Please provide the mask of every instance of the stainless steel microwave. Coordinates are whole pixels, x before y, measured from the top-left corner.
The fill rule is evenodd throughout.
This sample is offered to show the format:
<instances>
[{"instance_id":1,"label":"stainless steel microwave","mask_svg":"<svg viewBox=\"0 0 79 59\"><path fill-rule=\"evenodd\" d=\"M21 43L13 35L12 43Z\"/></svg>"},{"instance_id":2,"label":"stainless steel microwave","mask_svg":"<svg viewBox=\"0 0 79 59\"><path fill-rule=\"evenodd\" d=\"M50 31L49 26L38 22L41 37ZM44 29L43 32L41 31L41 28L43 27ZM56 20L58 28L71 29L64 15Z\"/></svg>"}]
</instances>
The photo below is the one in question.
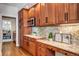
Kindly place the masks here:
<instances>
[{"instance_id":1,"label":"stainless steel microwave","mask_svg":"<svg viewBox=\"0 0 79 59\"><path fill-rule=\"evenodd\" d=\"M33 18L29 18L29 20L27 22L29 27L37 26L36 25L36 18L34 16Z\"/></svg>"}]
</instances>

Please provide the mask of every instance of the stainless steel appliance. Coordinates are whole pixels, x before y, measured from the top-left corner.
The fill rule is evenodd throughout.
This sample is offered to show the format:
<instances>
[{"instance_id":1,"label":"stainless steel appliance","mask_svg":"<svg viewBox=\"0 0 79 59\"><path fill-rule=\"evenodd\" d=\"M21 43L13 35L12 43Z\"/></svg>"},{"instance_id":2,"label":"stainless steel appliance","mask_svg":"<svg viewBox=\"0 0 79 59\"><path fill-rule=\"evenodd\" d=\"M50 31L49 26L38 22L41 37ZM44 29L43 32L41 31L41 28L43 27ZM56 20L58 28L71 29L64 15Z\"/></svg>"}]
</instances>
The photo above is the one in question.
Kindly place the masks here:
<instances>
[{"instance_id":1,"label":"stainless steel appliance","mask_svg":"<svg viewBox=\"0 0 79 59\"><path fill-rule=\"evenodd\" d=\"M28 22L28 26L31 27L36 26L36 18L34 16L33 18L29 18Z\"/></svg>"}]
</instances>

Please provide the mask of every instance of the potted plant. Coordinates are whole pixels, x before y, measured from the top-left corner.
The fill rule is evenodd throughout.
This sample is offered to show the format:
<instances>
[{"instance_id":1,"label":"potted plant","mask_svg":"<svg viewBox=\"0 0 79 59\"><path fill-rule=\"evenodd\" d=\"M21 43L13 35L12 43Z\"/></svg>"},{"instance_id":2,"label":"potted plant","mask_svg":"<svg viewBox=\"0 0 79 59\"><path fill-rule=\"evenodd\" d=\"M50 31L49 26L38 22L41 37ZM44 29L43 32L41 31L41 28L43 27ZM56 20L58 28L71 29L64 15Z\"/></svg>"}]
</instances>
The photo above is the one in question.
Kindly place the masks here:
<instances>
[{"instance_id":1,"label":"potted plant","mask_svg":"<svg viewBox=\"0 0 79 59\"><path fill-rule=\"evenodd\" d=\"M53 36L51 31L48 36L49 41L53 41Z\"/></svg>"}]
</instances>

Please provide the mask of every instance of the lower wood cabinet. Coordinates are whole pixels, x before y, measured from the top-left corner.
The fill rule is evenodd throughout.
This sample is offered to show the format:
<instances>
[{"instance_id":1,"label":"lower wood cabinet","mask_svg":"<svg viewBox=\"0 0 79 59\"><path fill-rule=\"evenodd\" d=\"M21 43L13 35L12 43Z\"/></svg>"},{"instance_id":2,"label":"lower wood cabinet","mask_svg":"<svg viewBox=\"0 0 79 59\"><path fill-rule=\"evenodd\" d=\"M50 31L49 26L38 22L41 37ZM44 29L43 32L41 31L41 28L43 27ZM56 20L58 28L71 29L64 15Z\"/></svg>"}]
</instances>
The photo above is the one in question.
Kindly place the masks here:
<instances>
[{"instance_id":1,"label":"lower wood cabinet","mask_svg":"<svg viewBox=\"0 0 79 59\"><path fill-rule=\"evenodd\" d=\"M37 44L37 56L54 56L55 54L55 52L50 49L47 48L46 45L39 42Z\"/></svg>"},{"instance_id":2,"label":"lower wood cabinet","mask_svg":"<svg viewBox=\"0 0 79 59\"><path fill-rule=\"evenodd\" d=\"M27 51L34 56L79 56L77 54L64 50L50 45L46 44L36 41L36 39L29 37L25 36L24 39L23 45L24 44L22 48L23 48Z\"/></svg>"},{"instance_id":3,"label":"lower wood cabinet","mask_svg":"<svg viewBox=\"0 0 79 59\"><path fill-rule=\"evenodd\" d=\"M38 46L37 49L37 56L46 56L46 48L44 47Z\"/></svg>"},{"instance_id":4,"label":"lower wood cabinet","mask_svg":"<svg viewBox=\"0 0 79 59\"><path fill-rule=\"evenodd\" d=\"M29 52L34 56L36 56L36 46L35 42L31 41L29 43Z\"/></svg>"},{"instance_id":5,"label":"lower wood cabinet","mask_svg":"<svg viewBox=\"0 0 79 59\"><path fill-rule=\"evenodd\" d=\"M29 51L29 38L28 37L24 37L24 40L23 45L24 43L23 48L27 51Z\"/></svg>"}]
</instances>

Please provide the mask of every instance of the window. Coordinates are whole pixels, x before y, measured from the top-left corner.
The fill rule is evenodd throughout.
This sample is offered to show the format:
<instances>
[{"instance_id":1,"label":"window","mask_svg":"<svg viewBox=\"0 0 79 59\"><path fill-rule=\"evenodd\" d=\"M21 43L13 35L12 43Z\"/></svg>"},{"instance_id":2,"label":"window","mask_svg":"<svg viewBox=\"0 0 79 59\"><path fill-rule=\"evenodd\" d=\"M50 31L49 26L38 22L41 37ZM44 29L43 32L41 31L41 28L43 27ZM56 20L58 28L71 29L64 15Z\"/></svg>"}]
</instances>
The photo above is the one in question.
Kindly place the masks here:
<instances>
[{"instance_id":1,"label":"window","mask_svg":"<svg viewBox=\"0 0 79 59\"><path fill-rule=\"evenodd\" d=\"M11 30L11 22L9 21L3 20L3 30Z\"/></svg>"}]
</instances>

